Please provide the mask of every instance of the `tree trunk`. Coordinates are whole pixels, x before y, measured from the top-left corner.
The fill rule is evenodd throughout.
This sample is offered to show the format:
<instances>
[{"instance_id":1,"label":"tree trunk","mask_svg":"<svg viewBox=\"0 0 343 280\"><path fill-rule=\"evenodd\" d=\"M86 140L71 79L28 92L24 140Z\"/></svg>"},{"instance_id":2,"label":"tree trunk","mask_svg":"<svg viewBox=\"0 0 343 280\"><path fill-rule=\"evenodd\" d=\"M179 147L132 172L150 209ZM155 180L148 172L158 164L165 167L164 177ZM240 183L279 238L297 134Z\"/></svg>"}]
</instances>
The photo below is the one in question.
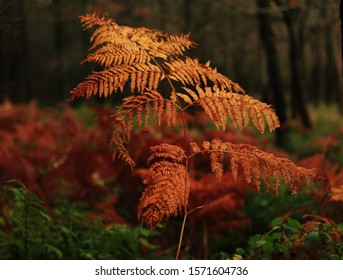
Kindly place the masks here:
<instances>
[{"instance_id":1,"label":"tree trunk","mask_svg":"<svg viewBox=\"0 0 343 280\"><path fill-rule=\"evenodd\" d=\"M294 27L292 10L283 8L282 13L289 37L289 56L291 68L291 73L292 88L291 93L292 99L292 103L295 107L297 113L299 113L302 123L305 128L312 128L312 123L309 115L305 98L305 94L303 82L303 78L301 74L301 66L300 62L302 58L300 55L299 48L300 47L297 41L295 32ZM273 0L278 4L276 5L282 6L281 0Z\"/></svg>"},{"instance_id":2,"label":"tree trunk","mask_svg":"<svg viewBox=\"0 0 343 280\"><path fill-rule=\"evenodd\" d=\"M185 27L184 32L186 33L190 32L191 28L191 0L184 0L184 21Z\"/></svg>"},{"instance_id":3,"label":"tree trunk","mask_svg":"<svg viewBox=\"0 0 343 280\"><path fill-rule=\"evenodd\" d=\"M341 29L341 52L342 68L342 77L343 75L343 4L342 0L340 2L340 13Z\"/></svg>"},{"instance_id":4,"label":"tree trunk","mask_svg":"<svg viewBox=\"0 0 343 280\"><path fill-rule=\"evenodd\" d=\"M27 36L27 27L25 13L25 0L7 3L9 4L5 6L6 20L8 21L8 25L2 31L1 42L3 50L2 51L5 58L1 62L1 66L2 70L0 72L5 71L4 76L1 76L1 83L5 88L3 91L13 102L25 102L30 99L29 80L29 75L30 71L29 66L29 56Z\"/></svg>"},{"instance_id":5,"label":"tree trunk","mask_svg":"<svg viewBox=\"0 0 343 280\"><path fill-rule=\"evenodd\" d=\"M341 76L343 79L343 5L342 0L340 2L340 12L341 30L341 64ZM339 111L342 116L343 114L343 99L342 84L342 80L340 80L341 89L339 93Z\"/></svg>"},{"instance_id":6,"label":"tree trunk","mask_svg":"<svg viewBox=\"0 0 343 280\"><path fill-rule=\"evenodd\" d=\"M29 52L27 35L28 33L26 14L25 15L26 8L25 6L27 1L23 0L18 2L18 16L19 20L18 24L19 30L18 44L19 66L19 72L20 94L20 99L23 103L33 99L32 93L30 90L30 78L29 72L30 74Z\"/></svg>"},{"instance_id":7,"label":"tree trunk","mask_svg":"<svg viewBox=\"0 0 343 280\"><path fill-rule=\"evenodd\" d=\"M55 85L54 90L55 91L52 96L54 102L58 96L64 96L64 98L67 98L66 93L67 91L65 85L65 81L63 67L64 67L63 62L63 46L65 42L64 40L63 31L64 30L63 25L62 15L63 11L61 0L55 0L53 4L53 9L54 13L53 14L54 18L53 33L54 42L53 47L54 45L54 52L55 66L54 73L55 71L54 80ZM51 97L45 102L51 102Z\"/></svg>"},{"instance_id":8,"label":"tree trunk","mask_svg":"<svg viewBox=\"0 0 343 280\"><path fill-rule=\"evenodd\" d=\"M285 129L285 125L287 121L286 104L285 100L284 91L280 70L278 58L277 51L273 37L273 32L271 24L271 20L269 14L264 11L270 7L270 0L256 0L257 5L260 10L258 14L259 26L259 31L262 42L266 53L267 59L267 67L269 82L273 97L273 101L275 109L281 123L281 127L276 133L277 139L276 137L277 144L281 145L285 144L286 139L285 135L286 131Z\"/></svg>"}]
</instances>

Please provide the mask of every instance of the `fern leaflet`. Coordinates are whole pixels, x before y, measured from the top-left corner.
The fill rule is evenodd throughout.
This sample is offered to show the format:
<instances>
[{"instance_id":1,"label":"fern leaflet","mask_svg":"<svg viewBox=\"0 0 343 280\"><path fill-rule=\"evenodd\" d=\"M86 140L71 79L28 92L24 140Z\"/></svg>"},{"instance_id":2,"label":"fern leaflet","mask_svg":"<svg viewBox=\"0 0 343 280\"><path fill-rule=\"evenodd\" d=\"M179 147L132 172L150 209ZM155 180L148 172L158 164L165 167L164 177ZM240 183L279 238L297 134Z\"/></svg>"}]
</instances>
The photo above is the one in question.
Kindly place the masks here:
<instances>
[{"instance_id":1,"label":"fern leaflet","mask_svg":"<svg viewBox=\"0 0 343 280\"><path fill-rule=\"evenodd\" d=\"M309 185L312 180L317 180L326 183L324 178L314 169L307 169L296 165L290 160L286 158L278 158L274 155L260 150L254 146L246 144L235 144L228 142L223 142L217 138L210 142L204 141L201 148L199 145L193 142L190 145L194 153L192 156L200 152L206 152L209 154L212 172L219 180L223 173L223 164L224 154L228 154L230 158L230 164L231 172L236 180L239 172L240 172L248 183L253 183L260 191L260 184L262 180L265 183L268 189L272 189L277 193L281 180L284 180L285 184L289 186L293 194L296 193L300 184L304 181Z\"/></svg>"},{"instance_id":2,"label":"fern leaflet","mask_svg":"<svg viewBox=\"0 0 343 280\"><path fill-rule=\"evenodd\" d=\"M279 121L274 111L270 107L270 106L247 95L241 95L221 90L216 87L212 88L208 87L202 88L198 86L196 88L196 92L188 88L182 87L186 94L180 93L176 94L181 98L190 106L196 105L197 104L201 106L207 114L211 120L213 120L218 129L225 130L227 123L227 118L230 117L234 126L241 129L249 124L250 120L251 119L256 128L262 133L265 131L265 121L266 121L270 131L272 131L279 127Z\"/></svg>"}]
</instances>

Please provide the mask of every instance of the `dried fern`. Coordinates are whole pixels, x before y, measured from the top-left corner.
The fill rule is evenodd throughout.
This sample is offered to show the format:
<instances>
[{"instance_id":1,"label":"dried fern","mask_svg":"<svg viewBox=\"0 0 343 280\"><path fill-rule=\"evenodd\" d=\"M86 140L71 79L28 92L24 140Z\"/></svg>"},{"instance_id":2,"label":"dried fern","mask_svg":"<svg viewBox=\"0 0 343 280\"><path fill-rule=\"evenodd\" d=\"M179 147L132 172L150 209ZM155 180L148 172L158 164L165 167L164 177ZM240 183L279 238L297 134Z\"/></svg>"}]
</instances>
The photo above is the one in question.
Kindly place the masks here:
<instances>
[{"instance_id":1,"label":"dried fern","mask_svg":"<svg viewBox=\"0 0 343 280\"><path fill-rule=\"evenodd\" d=\"M224 154L228 154L230 161L230 168L234 178L236 179L240 170L240 172L248 183L253 183L259 191L261 181L265 183L268 189L273 189L277 194L278 188L282 180L289 186L293 193L297 193L297 188L304 182L308 184L313 180L318 180L325 183L325 178L320 175L316 169L307 169L296 165L290 160L286 158L276 158L273 154L262 151L255 147L247 144L233 144L229 142L223 142L217 138L209 142L205 140L202 144L202 148L194 142L191 143L191 147L194 153L192 156L199 153L204 152L209 154L212 172L219 179L223 174Z\"/></svg>"},{"instance_id":2,"label":"dried fern","mask_svg":"<svg viewBox=\"0 0 343 280\"><path fill-rule=\"evenodd\" d=\"M210 119L214 121L218 129L226 129L228 115L230 117L234 126L241 129L249 124L250 120L251 119L256 128L262 133L265 131L265 121L266 121L270 131L272 131L279 127L279 122L274 110L271 109L270 106L247 95L242 95L236 94L222 90L216 87L212 89L208 87L202 88L198 86L196 88L196 92L186 87L183 88L187 94L176 93L178 96L191 106L198 103L204 110L210 118Z\"/></svg>"},{"instance_id":3,"label":"dried fern","mask_svg":"<svg viewBox=\"0 0 343 280\"><path fill-rule=\"evenodd\" d=\"M126 143L130 140L130 136L135 117L138 126L149 126L149 121L151 117L154 122L160 126L163 124L172 125L176 123L177 105L171 101L162 97L157 91L151 90L142 93L141 95L128 97L124 99L122 104L114 116L114 124L115 130L114 130L111 143L112 143L115 149L114 156L122 159L132 167L134 167L134 163L124 145Z\"/></svg>"},{"instance_id":4,"label":"dried fern","mask_svg":"<svg viewBox=\"0 0 343 280\"><path fill-rule=\"evenodd\" d=\"M231 172L235 178L241 173L248 183L254 183L259 190L261 181L276 192L282 180L295 192L304 179L307 183L315 179L322 179L315 170L310 170L298 167L288 159L277 158L272 154L261 151L255 147L246 144L236 145L216 139L210 142L206 141L200 146L194 142L190 143L192 154L188 152L187 122L183 113L192 106L200 106L219 129L226 130L229 118L235 127L241 129L252 123L262 134L267 127L271 132L279 127L279 121L274 111L270 106L251 97L237 84L210 66L210 61L204 64L185 55L186 51L196 46L187 35L174 36L152 29L121 26L111 19L94 13L80 16L84 29L95 28L91 41L90 53L83 62L97 63L103 70L94 72L72 90L70 100L80 97L88 98L94 95L105 97L117 92L127 89L132 95L123 99L122 104L113 115L114 127L112 142L115 157L123 160L133 168L135 164L125 146L130 140L131 131L136 127L147 127L153 124L160 126L165 125L169 126L177 124L177 112L181 118L186 146L182 148L174 145L164 144L151 147L151 155L148 160L150 167L144 182L147 186L140 200L138 208L138 217L142 224L152 227L171 216L180 214L184 215L184 226L186 217L191 211L187 210L188 199L190 190L188 168L189 159L201 153L208 153L212 171L218 179L223 175L225 167L225 155L228 155ZM162 83L169 85L170 91L161 91ZM180 84L181 90L176 90L174 83ZM177 257L179 252L182 238L181 234Z\"/></svg>"}]
</instances>

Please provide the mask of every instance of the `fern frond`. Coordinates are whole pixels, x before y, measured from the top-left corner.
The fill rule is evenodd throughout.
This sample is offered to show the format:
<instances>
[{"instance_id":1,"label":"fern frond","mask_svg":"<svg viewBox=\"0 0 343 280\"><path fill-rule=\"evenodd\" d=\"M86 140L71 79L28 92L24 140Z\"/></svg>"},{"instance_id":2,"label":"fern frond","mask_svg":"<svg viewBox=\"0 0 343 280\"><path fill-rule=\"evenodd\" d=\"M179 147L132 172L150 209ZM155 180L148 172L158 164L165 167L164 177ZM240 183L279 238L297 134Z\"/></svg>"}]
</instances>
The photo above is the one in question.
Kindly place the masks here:
<instances>
[{"instance_id":1,"label":"fern frond","mask_svg":"<svg viewBox=\"0 0 343 280\"><path fill-rule=\"evenodd\" d=\"M160 66L156 63L156 58L161 58L166 61L170 56L182 55L184 51L196 45L195 43L189 40L189 35L173 36L161 32L156 30L142 27L138 28L134 28L126 26L121 26L112 20L94 13L95 14L87 14L81 17L81 21L86 29L97 26L91 38L92 45L90 48L92 51L82 63L87 62L95 62L104 67L102 71L94 72L70 92L71 96L68 101L84 96L88 98L93 95L97 95L106 97L119 90L123 91L127 82L131 79L130 86L131 92L137 91L142 92L147 88L151 90L156 90L160 81L164 79L164 72Z\"/></svg>"},{"instance_id":2,"label":"fern frond","mask_svg":"<svg viewBox=\"0 0 343 280\"><path fill-rule=\"evenodd\" d=\"M150 62L151 58L147 53L141 50L134 52L131 50L127 50L117 45L112 44L108 44L100 47L92 53L88 55L86 59L85 59L80 63L91 62L95 62L102 66L106 68L111 67L117 65L128 65L141 64L145 64Z\"/></svg>"},{"instance_id":3,"label":"fern frond","mask_svg":"<svg viewBox=\"0 0 343 280\"><path fill-rule=\"evenodd\" d=\"M166 160L162 160L152 164L144 181L147 186L140 199L138 206L138 218L141 223L146 225L149 228L153 228L159 223L171 216L175 216L184 213L188 202L189 192L189 176L187 173L185 166L177 162L171 162Z\"/></svg>"},{"instance_id":4,"label":"fern frond","mask_svg":"<svg viewBox=\"0 0 343 280\"><path fill-rule=\"evenodd\" d=\"M114 148L114 155L123 159L133 167L133 162L124 146L130 139L131 132L135 122L139 127L143 126L148 127L150 119L156 124L160 126L164 124L173 125L176 123L177 105L171 101L162 97L160 93L154 90L144 91L141 95L135 96L130 96L123 99L123 102L114 116L114 125L115 129L113 132L111 142Z\"/></svg>"},{"instance_id":5,"label":"fern frond","mask_svg":"<svg viewBox=\"0 0 343 280\"><path fill-rule=\"evenodd\" d=\"M216 87L212 88L208 87L202 88L197 86L195 91L185 87L182 87L187 94L177 93L180 98L190 106L198 104L202 107L209 117L215 124L218 129L226 130L227 118L230 117L234 126L241 129L249 124L250 118L255 127L262 133L265 131L265 120L269 128L269 131L272 131L279 127L279 121L274 111L270 106L247 95L241 95L221 90Z\"/></svg>"},{"instance_id":6,"label":"fern frond","mask_svg":"<svg viewBox=\"0 0 343 280\"><path fill-rule=\"evenodd\" d=\"M99 26L106 25L113 23L113 20L106 17L108 16L104 14L102 15L99 13L95 13L95 12L92 14L86 14L79 17L83 27L85 28L83 29L88 29L93 27L97 25Z\"/></svg>"},{"instance_id":7,"label":"fern frond","mask_svg":"<svg viewBox=\"0 0 343 280\"><path fill-rule=\"evenodd\" d=\"M245 92L238 84L233 82L227 77L219 73L216 68L210 68L210 61L205 64L201 64L197 59L186 57L183 59L175 59L169 62L165 62L164 66L168 74L169 78L181 82L185 87L186 85L199 86L202 84L206 86L211 82L213 86L220 88L222 90L243 94L245 94Z\"/></svg>"},{"instance_id":8,"label":"fern frond","mask_svg":"<svg viewBox=\"0 0 343 280\"><path fill-rule=\"evenodd\" d=\"M254 146L246 144L233 144L229 142L223 142L219 139L215 139L210 142L204 140L202 147L202 151L209 153L211 163L212 171L216 177L220 178L222 174L223 154L228 154L230 158L230 167L235 180L239 172L240 172L248 183L253 183L259 191L261 181L265 183L268 189L273 189L277 194L281 180L295 193L298 187L303 183L311 184L309 182L316 180L324 182L324 178L314 169L307 169L296 165L290 160L286 158L278 158L274 155L260 150ZM192 146L195 146L200 147L192 142Z\"/></svg>"},{"instance_id":9,"label":"fern frond","mask_svg":"<svg viewBox=\"0 0 343 280\"><path fill-rule=\"evenodd\" d=\"M113 154L113 159L119 159L123 161L128 164L131 168L132 171L135 166L135 163L129 154L128 150L127 150L122 142L117 137L115 140L113 137L111 142L113 146L114 151Z\"/></svg>"},{"instance_id":10,"label":"fern frond","mask_svg":"<svg viewBox=\"0 0 343 280\"><path fill-rule=\"evenodd\" d=\"M221 144L222 144L221 140L217 139L213 139L211 143L211 147L210 145L212 151L209 156L210 158L211 169L213 174L220 180L224 172L223 161L224 157L224 153L221 149Z\"/></svg>"},{"instance_id":11,"label":"fern frond","mask_svg":"<svg viewBox=\"0 0 343 280\"><path fill-rule=\"evenodd\" d=\"M159 92L154 90L152 90L143 92L141 95L135 96L130 96L123 99L123 104L119 107L118 112L125 117L130 121L131 121L135 115L137 118L137 124L141 127L143 125L148 126L150 116L152 116L152 120L160 126L164 123L169 124L176 124L176 115L177 105L171 101L167 99L163 98Z\"/></svg>"},{"instance_id":12,"label":"fern frond","mask_svg":"<svg viewBox=\"0 0 343 280\"><path fill-rule=\"evenodd\" d=\"M152 64L142 64L136 63L135 65L119 66L112 67L101 71L95 72L86 78L84 82L82 82L70 92L71 96L70 100L85 96L87 99L93 95L97 95L106 97L119 90L123 92L125 84L131 79L130 86L132 92L137 89L140 93L147 88L153 90L157 88L159 83L164 77L164 75L160 68Z\"/></svg>"},{"instance_id":13,"label":"fern frond","mask_svg":"<svg viewBox=\"0 0 343 280\"><path fill-rule=\"evenodd\" d=\"M94 31L91 41L93 44L91 49L99 49L94 53L104 53L107 51L112 54L116 54L116 52L128 54L137 52L143 55L148 55L154 58L159 57L166 60L169 56L182 55L187 50L197 45L193 41L189 40L189 34L177 36L173 36L153 29L149 29L144 27L136 28L125 26L120 26L111 19L107 20L105 17L101 17L96 14L86 15L81 17L81 21L85 28L90 28L96 25L100 26Z\"/></svg>"},{"instance_id":14,"label":"fern frond","mask_svg":"<svg viewBox=\"0 0 343 280\"><path fill-rule=\"evenodd\" d=\"M177 36L173 35L163 34L163 36L161 36L160 40L161 41L156 44L155 48L150 51L151 54L165 59L170 56L183 55L185 51L195 47L197 46L197 44L189 39L189 34Z\"/></svg>"},{"instance_id":15,"label":"fern frond","mask_svg":"<svg viewBox=\"0 0 343 280\"><path fill-rule=\"evenodd\" d=\"M157 145L150 148L151 154L149 158L148 159L148 164L157 159L167 159L172 162L182 163L186 158L186 156L185 151L181 148L177 146L164 143L163 144Z\"/></svg>"}]
</instances>

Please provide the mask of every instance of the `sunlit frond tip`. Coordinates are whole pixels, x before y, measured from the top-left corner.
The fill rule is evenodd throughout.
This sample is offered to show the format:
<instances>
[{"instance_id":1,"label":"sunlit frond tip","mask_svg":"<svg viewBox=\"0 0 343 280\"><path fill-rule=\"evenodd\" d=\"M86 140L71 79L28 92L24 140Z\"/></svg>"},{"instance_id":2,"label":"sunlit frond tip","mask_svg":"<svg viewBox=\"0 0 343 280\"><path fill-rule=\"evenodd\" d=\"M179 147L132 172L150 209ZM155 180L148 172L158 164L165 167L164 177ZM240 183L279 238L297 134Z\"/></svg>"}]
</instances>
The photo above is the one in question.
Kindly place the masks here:
<instances>
[{"instance_id":1,"label":"sunlit frond tip","mask_svg":"<svg viewBox=\"0 0 343 280\"><path fill-rule=\"evenodd\" d=\"M267 124L269 131L273 131L280 126L278 118L274 110L267 104L255 99L248 95L243 95L222 90L216 87L212 88L208 87L202 88L197 86L195 91L189 88L183 87L184 93L177 93L178 96L186 103L190 106L197 105L201 106L207 114L211 120L213 120L218 129L225 130L229 116L234 126L241 129L247 126L251 120L255 127L263 134Z\"/></svg>"}]
</instances>

